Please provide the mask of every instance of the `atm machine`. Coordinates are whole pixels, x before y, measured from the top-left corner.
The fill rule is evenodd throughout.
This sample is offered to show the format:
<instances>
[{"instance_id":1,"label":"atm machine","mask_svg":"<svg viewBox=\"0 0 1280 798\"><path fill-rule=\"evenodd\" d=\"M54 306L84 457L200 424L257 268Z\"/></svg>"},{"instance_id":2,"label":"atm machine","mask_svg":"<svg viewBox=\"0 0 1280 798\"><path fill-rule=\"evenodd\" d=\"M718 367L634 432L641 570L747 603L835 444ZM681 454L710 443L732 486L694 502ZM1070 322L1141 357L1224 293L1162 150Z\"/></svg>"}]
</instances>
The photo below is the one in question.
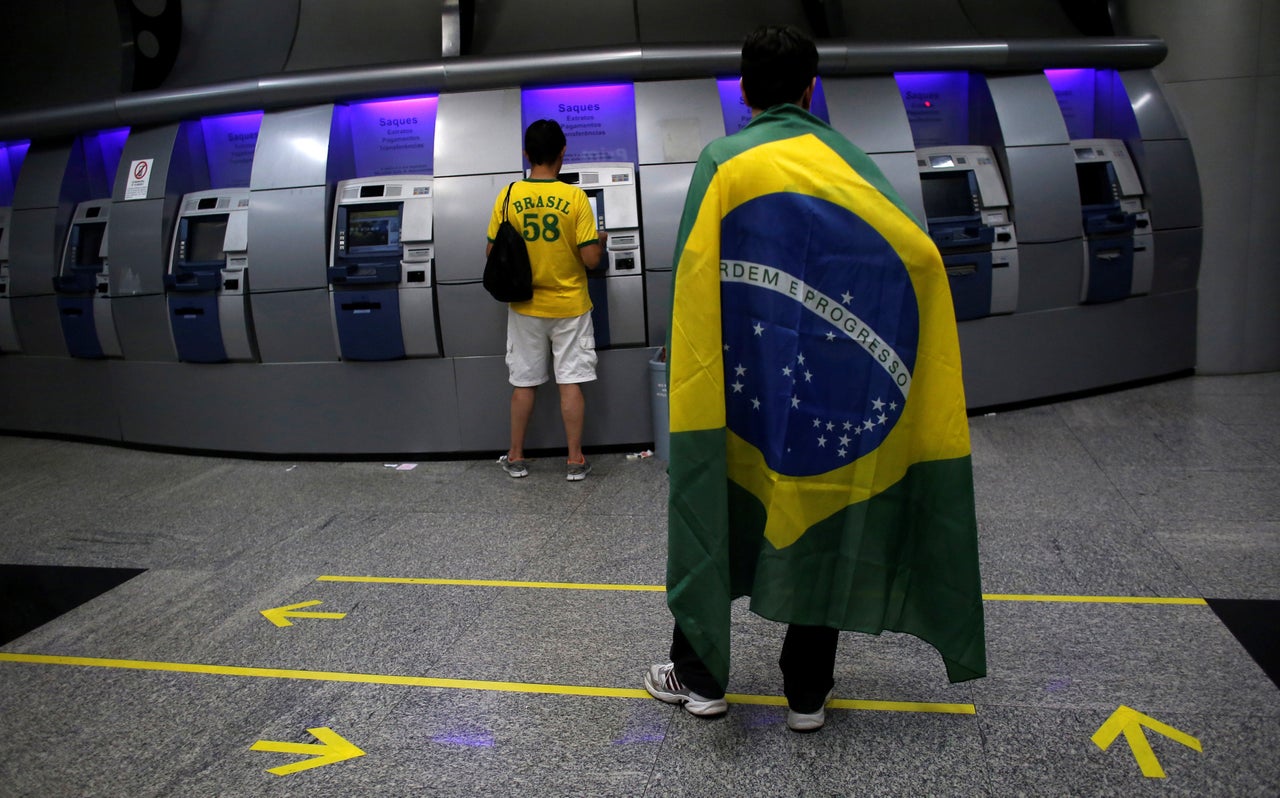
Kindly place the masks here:
<instances>
[{"instance_id":1,"label":"atm machine","mask_svg":"<svg viewBox=\"0 0 1280 798\"><path fill-rule=\"evenodd\" d=\"M625 161L565 165L559 176L560 180L577 186L586 193L599 229L608 233L605 256L598 267L588 272L588 287L593 305L592 318L597 349L646 345L646 325L637 184L634 165Z\"/></svg>"},{"instance_id":2,"label":"atm machine","mask_svg":"<svg viewBox=\"0 0 1280 798\"><path fill-rule=\"evenodd\" d=\"M9 244L11 236L11 207L0 207L0 352L14 353L22 351L10 305L9 286Z\"/></svg>"},{"instance_id":3,"label":"atm machine","mask_svg":"<svg viewBox=\"0 0 1280 798\"><path fill-rule=\"evenodd\" d=\"M59 272L53 279L60 321L69 353L72 357L83 358L120 357L121 351L113 321L108 293L108 227L112 204L111 199L97 199L78 203L65 240Z\"/></svg>"},{"instance_id":4,"label":"atm machine","mask_svg":"<svg viewBox=\"0 0 1280 798\"><path fill-rule=\"evenodd\" d=\"M991 148L971 145L930 147L917 149L917 160L929 233L941 251L950 284L957 322L1015 311L1017 302L1019 274L1017 243L1009 200L997 161Z\"/></svg>"},{"instance_id":5,"label":"atm machine","mask_svg":"<svg viewBox=\"0 0 1280 798\"><path fill-rule=\"evenodd\" d=\"M189 193L183 197L175 230L168 273L164 277L170 322L175 345L180 361L196 363L217 363L231 361L256 361L258 357L248 297L248 236L249 190L245 188L226 188Z\"/></svg>"},{"instance_id":6,"label":"atm machine","mask_svg":"<svg viewBox=\"0 0 1280 798\"><path fill-rule=\"evenodd\" d=\"M1144 191L1124 141L1117 139L1078 139L1071 142L1079 186L1084 234L1084 276L1081 298L1082 303L1103 303L1148 293L1152 287L1154 257L1153 236L1149 215L1144 203Z\"/></svg>"},{"instance_id":7,"label":"atm machine","mask_svg":"<svg viewBox=\"0 0 1280 798\"><path fill-rule=\"evenodd\" d=\"M341 357L346 360L382 361L411 357L440 357L440 349L434 297L433 182L432 176L404 175L361 178L339 181L334 211L328 279L332 302L333 321Z\"/></svg>"}]
</instances>

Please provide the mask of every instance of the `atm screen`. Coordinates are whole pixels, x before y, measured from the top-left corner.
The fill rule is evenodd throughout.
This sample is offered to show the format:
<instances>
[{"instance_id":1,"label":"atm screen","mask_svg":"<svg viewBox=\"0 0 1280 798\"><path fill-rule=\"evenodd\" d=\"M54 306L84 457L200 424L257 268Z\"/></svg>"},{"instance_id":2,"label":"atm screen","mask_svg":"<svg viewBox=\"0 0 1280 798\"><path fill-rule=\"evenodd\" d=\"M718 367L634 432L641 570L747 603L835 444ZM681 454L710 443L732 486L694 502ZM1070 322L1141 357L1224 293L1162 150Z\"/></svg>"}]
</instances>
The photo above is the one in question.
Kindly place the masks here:
<instances>
[{"instance_id":1,"label":"atm screen","mask_svg":"<svg viewBox=\"0 0 1280 798\"><path fill-rule=\"evenodd\" d=\"M187 226L186 262L193 263L221 262L225 260L224 246L228 217L225 213L220 215L194 216L186 218Z\"/></svg>"},{"instance_id":2,"label":"atm screen","mask_svg":"<svg viewBox=\"0 0 1280 798\"><path fill-rule=\"evenodd\" d=\"M76 267L100 267L103 261L99 253L106 230L106 222L99 222L95 223L84 223L77 225L76 233L78 237L76 246L75 261L72 265Z\"/></svg>"},{"instance_id":3,"label":"atm screen","mask_svg":"<svg viewBox=\"0 0 1280 798\"><path fill-rule=\"evenodd\" d=\"M921 179L926 215L931 219L939 219L961 217L971 217L976 215L970 170L921 174Z\"/></svg>"},{"instance_id":4,"label":"atm screen","mask_svg":"<svg viewBox=\"0 0 1280 798\"><path fill-rule=\"evenodd\" d=\"M399 203L387 205L352 206L347 211L346 247L349 253L397 247L400 245L400 228L401 220Z\"/></svg>"},{"instance_id":5,"label":"atm screen","mask_svg":"<svg viewBox=\"0 0 1280 798\"><path fill-rule=\"evenodd\" d=\"M1101 162L1077 163L1076 168L1082 206L1107 205L1115 204L1116 200L1111 173L1111 168L1108 162Z\"/></svg>"},{"instance_id":6,"label":"atm screen","mask_svg":"<svg viewBox=\"0 0 1280 798\"><path fill-rule=\"evenodd\" d=\"M604 228L604 223L601 217L600 203L601 193L598 191L588 191L586 194L591 209L592 217L600 228Z\"/></svg>"}]
</instances>

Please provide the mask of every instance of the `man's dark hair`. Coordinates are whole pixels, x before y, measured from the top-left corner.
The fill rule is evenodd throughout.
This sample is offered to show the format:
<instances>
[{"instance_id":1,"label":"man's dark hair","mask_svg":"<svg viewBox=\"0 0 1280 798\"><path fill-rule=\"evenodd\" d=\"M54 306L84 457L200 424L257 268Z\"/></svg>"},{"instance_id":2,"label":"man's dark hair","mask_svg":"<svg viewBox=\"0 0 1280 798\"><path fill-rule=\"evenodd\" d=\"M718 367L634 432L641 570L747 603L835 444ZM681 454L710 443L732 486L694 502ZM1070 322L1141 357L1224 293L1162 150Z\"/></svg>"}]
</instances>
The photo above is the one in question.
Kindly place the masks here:
<instances>
[{"instance_id":1,"label":"man's dark hair","mask_svg":"<svg viewBox=\"0 0 1280 798\"><path fill-rule=\"evenodd\" d=\"M550 119L541 119L532 123L525 132L524 147L531 164L536 165L548 165L553 163L566 145L566 138L559 123Z\"/></svg>"},{"instance_id":2,"label":"man's dark hair","mask_svg":"<svg viewBox=\"0 0 1280 798\"><path fill-rule=\"evenodd\" d=\"M791 26L763 26L747 36L742 48L740 68L743 92L747 102L752 108L764 110L780 104L797 102L817 74L818 54L815 43L802 32Z\"/></svg>"}]
</instances>

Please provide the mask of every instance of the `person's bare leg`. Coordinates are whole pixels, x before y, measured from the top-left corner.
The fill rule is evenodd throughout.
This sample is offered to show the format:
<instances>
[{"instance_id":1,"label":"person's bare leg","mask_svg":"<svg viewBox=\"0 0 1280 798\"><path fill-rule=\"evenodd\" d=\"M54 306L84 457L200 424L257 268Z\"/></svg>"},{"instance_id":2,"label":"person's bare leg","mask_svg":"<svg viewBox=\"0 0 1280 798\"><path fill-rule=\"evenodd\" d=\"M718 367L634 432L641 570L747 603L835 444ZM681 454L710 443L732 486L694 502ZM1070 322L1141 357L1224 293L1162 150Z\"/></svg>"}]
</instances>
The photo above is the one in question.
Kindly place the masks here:
<instances>
[{"instance_id":1,"label":"person's bare leg","mask_svg":"<svg viewBox=\"0 0 1280 798\"><path fill-rule=\"evenodd\" d=\"M507 456L509 461L524 460L523 446L527 429L533 412L536 393L536 387L513 387L510 409L511 429L510 447Z\"/></svg>"},{"instance_id":2,"label":"person's bare leg","mask_svg":"<svg viewBox=\"0 0 1280 798\"><path fill-rule=\"evenodd\" d=\"M581 462L585 459L582 450L582 439L585 410L585 401L580 386L574 382L573 384L559 384L561 411L568 448L568 461L573 462Z\"/></svg>"}]
</instances>

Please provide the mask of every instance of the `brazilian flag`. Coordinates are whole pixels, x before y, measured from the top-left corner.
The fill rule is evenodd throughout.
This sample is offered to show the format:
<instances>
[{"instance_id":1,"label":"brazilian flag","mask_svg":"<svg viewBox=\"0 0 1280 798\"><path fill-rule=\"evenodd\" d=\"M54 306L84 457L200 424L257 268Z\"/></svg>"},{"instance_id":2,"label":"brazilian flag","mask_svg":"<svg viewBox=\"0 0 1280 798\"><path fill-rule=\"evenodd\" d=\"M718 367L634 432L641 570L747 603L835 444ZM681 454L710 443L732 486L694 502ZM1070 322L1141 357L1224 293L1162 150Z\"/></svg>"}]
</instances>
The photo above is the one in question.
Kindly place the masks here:
<instances>
[{"instance_id":1,"label":"brazilian flag","mask_svg":"<svg viewBox=\"0 0 1280 798\"><path fill-rule=\"evenodd\" d=\"M691 182L677 241L668 350L670 441L668 604L683 631L722 687L729 680L729 602L750 595L752 612L777 621L872 633L888 630L914 634L940 651L951 682L985 676L985 648L969 438L956 326L947 278L937 249L871 160L832 128L794 105L771 108L734 135L715 141L703 151Z\"/></svg>"}]
</instances>

